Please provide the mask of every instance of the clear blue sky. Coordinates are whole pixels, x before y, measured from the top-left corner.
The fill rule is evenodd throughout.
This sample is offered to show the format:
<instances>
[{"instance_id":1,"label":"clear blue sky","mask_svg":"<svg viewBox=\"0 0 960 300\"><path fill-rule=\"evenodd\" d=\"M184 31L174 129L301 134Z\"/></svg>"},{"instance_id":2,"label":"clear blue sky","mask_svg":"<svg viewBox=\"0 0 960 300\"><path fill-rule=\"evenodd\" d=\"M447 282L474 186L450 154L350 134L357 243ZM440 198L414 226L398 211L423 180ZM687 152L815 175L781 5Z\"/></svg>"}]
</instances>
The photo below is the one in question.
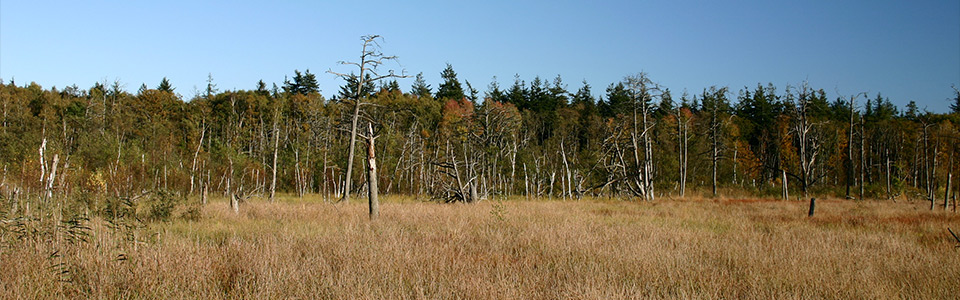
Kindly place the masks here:
<instances>
[{"instance_id":1,"label":"clear blue sky","mask_svg":"<svg viewBox=\"0 0 960 300\"><path fill-rule=\"evenodd\" d=\"M0 76L6 83L12 78L20 85L34 81L46 87L76 85L86 89L98 81L120 81L132 92L143 83L154 88L165 75L187 100L194 95L194 88L203 90L209 72L220 89L253 89L257 80L279 84L296 69L309 69L318 76L323 94L328 97L337 92L341 83L325 70L351 71L335 62L358 58L361 34L384 35L383 52L397 56L409 74L422 73L434 89L440 82L439 74L447 62L482 93L495 75L502 86L510 86L516 73L529 82L536 75L549 80L560 74L573 92L587 79L597 95L623 76L642 71L678 95L685 89L694 94L711 85L728 86L734 91L770 81L780 88L806 80L815 88L824 88L832 98L857 92L882 93L900 107L912 100L934 112L946 112L952 84L960 86L960 1L426 1L71 1L0 1ZM403 79L400 85L407 91L413 79Z\"/></svg>"}]
</instances>

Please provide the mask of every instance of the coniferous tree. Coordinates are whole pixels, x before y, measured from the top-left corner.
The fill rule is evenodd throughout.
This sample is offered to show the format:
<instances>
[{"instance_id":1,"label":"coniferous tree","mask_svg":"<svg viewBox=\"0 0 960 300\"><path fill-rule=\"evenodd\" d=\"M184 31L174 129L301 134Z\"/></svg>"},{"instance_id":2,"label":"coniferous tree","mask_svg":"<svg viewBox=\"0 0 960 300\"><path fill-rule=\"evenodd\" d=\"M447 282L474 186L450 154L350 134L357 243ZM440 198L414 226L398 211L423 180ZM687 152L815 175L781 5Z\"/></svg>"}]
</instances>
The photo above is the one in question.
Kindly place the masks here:
<instances>
[{"instance_id":1,"label":"coniferous tree","mask_svg":"<svg viewBox=\"0 0 960 300\"><path fill-rule=\"evenodd\" d=\"M287 94L295 94L306 95L320 92L319 86L315 76L308 69L303 73L296 70L292 81L285 79L283 89Z\"/></svg>"},{"instance_id":2,"label":"coniferous tree","mask_svg":"<svg viewBox=\"0 0 960 300\"><path fill-rule=\"evenodd\" d=\"M451 64L448 63L442 72L441 77L443 81L438 88L435 99L442 100L455 100L459 101L465 97L464 91Z\"/></svg>"},{"instance_id":3,"label":"coniferous tree","mask_svg":"<svg viewBox=\"0 0 960 300\"><path fill-rule=\"evenodd\" d=\"M432 94L432 92L429 84L427 84L423 78L422 72L417 74L411 88L410 94L416 97L421 98L429 98Z\"/></svg>"},{"instance_id":4,"label":"coniferous tree","mask_svg":"<svg viewBox=\"0 0 960 300\"><path fill-rule=\"evenodd\" d=\"M951 111L956 114L960 113L960 89L959 89L954 86L953 88L954 90L954 97L952 100L953 103L950 106Z\"/></svg>"},{"instance_id":5,"label":"coniferous tree","mask_svg":"<svg viewBox=\"0 0 960 300\"><path fill-rule=\"evenodd\" d=\"M258 93L266 96L270 94L270 92L267 88L265 83L262 79L257 82L257 86L256 91Z\"/></svg>"},{"instance_id":6,"label":"coniferous tree","mask_svg":"<svg viewBox=\"0 0 960 300\"><path fill-rule=\"evenodd\" d=\"M571 103L573 105L578 105L591 106L596 104L593 96L591 92L591 87L585 79L583 82L583 86L573 95Z\"/></svg>"},{"instance_id":7,"label":"coniferous tree","mask_svg":"<svg viewBox=\"0 0 960 300\"><path fill-rule=\"evenodd\" d=\"M506 96L507 102L511 103L521 110L529 109L530 105L528 99L528 91L526 87L525 82L520 79L519 74L516 74L514 83L511 87L507 92Z\"/></svg>"},{"instance_id":8,"label":"coniferous tree","mask_svg":"<svg viewBox=\"0 0 960 300\"><path fill-rule=\"evenodd\" d=\"M164 77L157 88L157 90L167 92L173 92L174 89L167 78L165 77Z\"/></svg>"},{"instance_id":9,"label":"coniferous tree","mask_svg":"<svg viewBox=\"0 0 960 300\"><path fill-rule=\"evenodd\" d=\"M495 102L506 102L506 97L503 91L500 88L496 76L494 76L485 93L485 98L489 99Z\"/></svg>"},{"instance_id":10,"label":"coniferous tree","mask_svg":"<svg viewBox=\"0 0 960 300\"><path fill-rule=\"evenodd\" d=\"M341 87L338 96L335 98L342 99L350 99L358 94L361 98L368 97L375 92L375 87L374 82L371 81L371 77L368 73L365 77L364 84L361 91L357 92L358 82L358 77L352 73L344 78L345 82Z\"/></svg>"}]
</instances>

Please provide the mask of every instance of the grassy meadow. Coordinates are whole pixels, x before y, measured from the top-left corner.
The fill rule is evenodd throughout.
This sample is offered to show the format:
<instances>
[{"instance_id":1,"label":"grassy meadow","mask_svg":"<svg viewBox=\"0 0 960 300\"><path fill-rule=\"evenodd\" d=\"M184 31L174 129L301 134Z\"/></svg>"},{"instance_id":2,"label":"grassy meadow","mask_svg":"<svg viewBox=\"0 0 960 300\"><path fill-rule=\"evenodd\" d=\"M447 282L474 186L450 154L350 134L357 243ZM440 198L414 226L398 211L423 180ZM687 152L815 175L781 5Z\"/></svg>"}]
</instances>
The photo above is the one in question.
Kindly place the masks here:
<instances>
[{"instance_id":1,"label":"grassy meadow","mask_svg":"<svg viewBox=\"0 0 960 300\"><path fill-rule=\"evenodd\" d=\"M666 200L648 203L608 199L587 199L579 201L509 199L484 201L474 204L442 204L395 196L384 197L379 220L369 221L362 201L334 205L315 200L284 196L274 203L255 199L244 204L236 215L222 198L198 209L193 217L156 221L125 227L97 218L83 221L83 240L63 225L46 238L32 237L6 219L0 239L0 299L93 298L200 299L355 298L406 299L547 299L688 298L835 299L886 298L937 299L960 297L960 250L946 228L960 229L960 213L928 210L925 202L818 200L816 216L807 218L807 202L751 199L710 199Z\"/></svg>"}]
</instances>

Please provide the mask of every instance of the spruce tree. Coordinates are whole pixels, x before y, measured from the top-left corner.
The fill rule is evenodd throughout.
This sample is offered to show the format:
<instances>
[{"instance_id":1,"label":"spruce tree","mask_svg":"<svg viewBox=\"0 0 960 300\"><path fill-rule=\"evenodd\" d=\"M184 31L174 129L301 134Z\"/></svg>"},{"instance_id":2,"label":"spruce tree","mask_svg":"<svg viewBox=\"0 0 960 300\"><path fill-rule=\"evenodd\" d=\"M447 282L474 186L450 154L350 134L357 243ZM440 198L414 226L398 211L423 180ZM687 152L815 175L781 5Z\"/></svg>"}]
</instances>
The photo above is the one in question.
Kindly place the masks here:
<instances>
[{"instance_id":1,"label":"spruce tree","mask_svg":"<svg viewBox=\"0 0 960 300\"><path fill-rule=\"evenodd\" d=\"M422 98L425 97L430 97L432 93L430 85L426 83L421 73L416 74L414 82L411 88L410 94L414 96Z\"/></svg>"},{"instance_id":2,"label":"spruce tree","mask_svg":"<svg viewBox=\"0 0 960 300\"><path fill-rule=\"evenodd\" d=\"M162 91L169 92L173 92L174 89L167 78L165 77L164 77L157 88L157 90Z\"/></svg>"},{"instance_id":3,"label":"spruce tree","mask_svg":"<svg viewBox=\"0 0 960 300\"><path fill-rule=\"evenodd\" d=\"M434 98L441 100L461 100L466 96L460 83L457 78L457 75L450 64L448 63L442 72L441 77L443 81L439 87L437 92Z\"/></svg>"},{"instance_id":4,"label":"spruce tree","mask_svg":"<svg viewBox=\"0 0 960 300\"><path fill-rule=\"evenodd\" d=\"M960 114L960 90L955 87L953 87L954 91L954 95L953 102L950 106L951 112L955 114Z\"/></svg>"}]
</instances>

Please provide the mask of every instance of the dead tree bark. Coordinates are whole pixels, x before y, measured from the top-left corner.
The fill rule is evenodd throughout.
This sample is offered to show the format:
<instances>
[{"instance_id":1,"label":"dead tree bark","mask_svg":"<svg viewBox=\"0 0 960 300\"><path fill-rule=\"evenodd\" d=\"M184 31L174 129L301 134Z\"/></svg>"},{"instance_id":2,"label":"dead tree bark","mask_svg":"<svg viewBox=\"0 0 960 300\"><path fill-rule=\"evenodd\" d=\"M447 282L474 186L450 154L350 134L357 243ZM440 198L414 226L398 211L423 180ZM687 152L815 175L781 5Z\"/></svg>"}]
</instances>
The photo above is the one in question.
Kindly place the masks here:
<instances>
[{"instance_id":1,"label":"dead tree bark","mask_svg":"<svg viewBox=\"0 0 960 300\"><path fill-rule=\"evenodd\" d=\"M566 180L565 181L565 187L566 191L565 194L572 199L573 195L571 179L572 179L572 174L568 162L564 145L564 141L562 138L560 146L561 154L565 171Z\"/></svg>"},{"instance_id":2,"label":"dead tree bark","mask_svg":"<svg viewBox=\"0 0 960 300\"><path fill-rule=\"evenodd\" d=\"M190 189L189 194L192 194L194 190L195 180L195 175L197 171L196 167L198 158L205 136L205 120L201 120L201 134L193 159L191 167L190 184Z\"/></svg>"},{"instance_id":3,"label":"dead tree bark","mask_svg":"<svg viewBox=\"0 0 960 300\"><path fill-rule=\"evenodd\" d=\"M633 109L633 125L631 135L631 139L634 149L634 157L637 164L639 191L641 197L647 201L655 201L653 179L653 171L652 142L650 136L650 131L654 125L650 118L651 110L648 101L652 101L651 91L657 89L656 85L647 77L646 73L641 72L640 74L628 76L625 80L634 104ZM636 115L639 107L640 118ZM641 160L639 152L642 151L643 155Z\"/></svg>"},{"instance_id":4,"label":"dead tree bark","mask_svg":"<svg viewBox=\"0 0 960 300\"><path fill-rule=\"evenodd\" d=\"M860 172L859 177L860 179L858 184L859 188L859 199L863 200L865 195L865 174L867 173L866 154L866 129L864 120L864 116L860 113Z\"/></svg>"},{"instance_id":5,"label":"dead tree bark","mask_svg":"<svg viewBox=\"0 0 960 300\"><path fill-rule=\"evenodd\" d=\"M850 97L849 104L849 109L850 113L849 118L847 153L848 152L847 158L846 183L846 198L848 199L852 198L851 193L851 189L854 178L853 148L854 142L854 136L856 108L856 98L860 95L866 93L860 93Z\"/></svg>"},{"instance_id":6,"label":"dead tree bark","mask_svg":"<svg viewBox=\"0 0 960 300\"><path fill-rule=\"evenodd\" d=\"M51 171L47 180L45 188L46 198L48 199L52 198L53 194L52 193L56 177L57 169L59 161L59 154L54 154L52 161Z\"/></svg>"},{"instance_id":7,"label":"dead tree bark","mask_svg":"<svg viewBox=\"0 0 960 300\"><path fill-rule=\"evenodd\" d=\"M948 210L947 209L949 205L950 193L952 188L951 183L952 185L953 165L953 159L954 149L949 149L950 152L949 157L949 161L947 171L947 177L946 186L944 194L944 200L943 204L944 210Z\"/></svg>"},{"instance_id":8,"label":"dead tree bark","mask_svg":"<svg viewBox=\"0 0 960 300\"><path fill-rule=\"evenodd\" d=\"M930 202L930 210L934 210L935 202L933 194L933 177L932 179L934 173L930 165L929 150L929 135L928 130L933 124L924 122L922 125L923 127L922 133L923 145L923 163L924 167L925 187L928 199ZM936 153L934 153L934 159L935 159ZM934 168L935 166L935 160L934 161Z\"/></svg>"},{"instance_id":9,"label":"dead tree bark","mask_svg":"<svg viewBox=\"0 0 960 300\"><path fill-rule=\"evenodd\" d=\"M892 191L891 176L891 163L889 155L889 149L885 149L885 153L886 179L886 186L887 198L889 199L893 199Z\"/></svg>"},{"instance_id":10,"label":"dead tree bark","mask_svg":"<svg viewBox=\"0 0 960 300\"><path fill-rule=\"evenodd\" d=\"M368 145L367 151L368 169L368 191L369 213L370 220L376 219L379 215L378 185L377 174L377 169L375 151L375 141L376 137L373 132L372 124L368 122L368 130L366 138Z\"/></svg>"},{"instance_id":11,"label":"dead tree bark","mask_svg":"<svg viewBox=\"0 0 960 300\"><path fill-rule=\"evenodd\" d=\"M272 171L270 191L269 198L270 202L274 202L275 198L276 183L277 177L277 162L278 158L279 138L279 131L277 123L277 119L279 118L279 111L276 111L274 115L273 124L274 145L273 154ZM324 174L326 171L324 169Z\"/></svg>"},{"instance_id":12,"label":"dead tree bark","mask_svg":"<svg viewBox=\"0 0 960 300\"><path fill-rule=\"evenodd\" d=\"M794 131L796 132L798 140L800 161L798 178L801 186L802 197L807 199L809 186L813 183L817 160L820 149L821 143L816 125L810 119L808 112L810 103L815 96L805 82L801 85L797 99L797 103L794 108L795 112L795 116Z\"/></svg>"},{"instance_id":13,"label":"dead tree bark","mask_svg":"<svg viewBox=\"0 0 960 300\"><path fill-rule=\"evenodd\" d=\"M679 185L679 197L685 197L685 187L687 175L687 153L689 137L688 136L690 118L685 116L685 111L682 106L678 105L676 115L677 119L678 141L678 173L679 177L678 181Z\"/></svg>"},{"instance_id":14,"label":"dead tree bark","mask_svg":"<svg viewBox=\"0 0 960 300\"><path fill-rule=\"evenodd\" d=\"M391 60L396 60L396 56L385 56L379 51L380 47L378 41L383 39L378 35L371 35L367 36L362 36L363 44L359 62L347 62L341 61L340 64L356 66L359 70L359 74L356 78L357 85L353 99L344 99L353 101L354 105L351 123L351 132L350 141L347 159L347 168L342 197L338 202L348 201L351 187L351 180L357 133L357 125L361 109L363 95L362 94L364 85L370 81L378 81L385 78L403 78L407 77L402 71L400 75L395 74L393 70L389 70L389 73L385 75L378 74L377 68L384 63ZM328 70L327 72L342 78L348 81L353 75L351 74L339 73ZM365 78L367 74L372 74L369 79Z\"/></svg>"},{"instance_id":15,"label":"dead tree bark","mask_svg":"<svg viewBox=\"0 0 960 300\"><path fill-rule=\"evenodd\" d=\"M789 199L788 188L788 180L786 172L784 169L781 169L782 173L782 198L783 200L787 200Z\"/></svg>"}]
</instances>

